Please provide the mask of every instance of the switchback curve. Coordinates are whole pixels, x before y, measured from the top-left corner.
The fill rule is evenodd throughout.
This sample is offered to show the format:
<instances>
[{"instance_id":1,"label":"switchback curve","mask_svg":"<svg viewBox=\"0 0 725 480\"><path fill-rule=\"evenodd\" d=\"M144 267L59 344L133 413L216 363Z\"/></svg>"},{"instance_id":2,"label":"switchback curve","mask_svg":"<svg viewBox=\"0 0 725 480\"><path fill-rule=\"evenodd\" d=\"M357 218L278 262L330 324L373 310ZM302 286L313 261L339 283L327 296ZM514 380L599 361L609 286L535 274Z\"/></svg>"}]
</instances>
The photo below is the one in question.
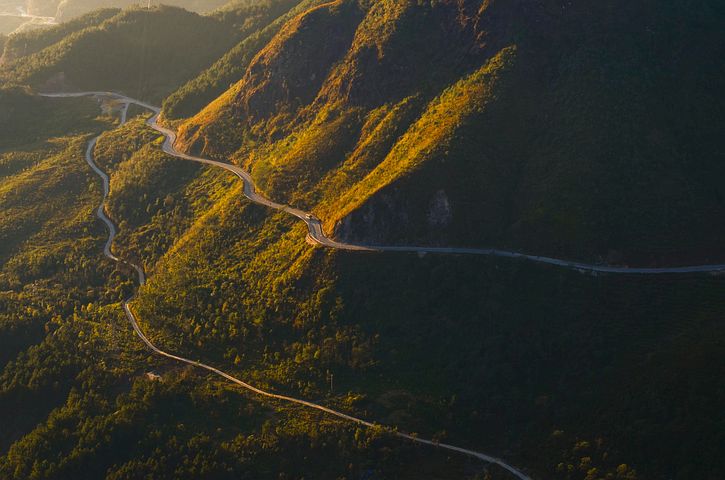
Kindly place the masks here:
<instances>
[{"instance_id":1,"label":"switchback curve","mask_svg":"<svg viewBox=\"0 0 725 480\"><path fill-rule=\"evenodd\" d=\"M118 93L97 91L70 93L48 93L39 95L47 97L71 97L94 96L117 100L125 104L135 104L154 113L147 123L153 129L164 135L165 139L162 148L164 152L175 157L219 167L228 170L242 180L244 185L244 195L253 202L274 209L283 211L303 221L308 227L308 240L325 247L343 250L381 252L397 252L443 254L481 255L526 260L560 267L581 272L649 275L658 274L713 273L725 272L725 264L711 264L665 267L635 267L594 264L492 248L405 246L367 245L339 242L329 237L324 233L321 221L311 213L286 205L275 202L257 193L254 182L250 174L236 165L195 156L180 151L175 148L176 133L158 123L160 108ZM125 121L126 106L121 113Z\"/></svg>"},{"instance_id":2,"label":"switchback curve","mask_svg":"<svg viewBox=\"0 0 725 480\"><path fill-rule=\"evenodd\" d=\"M268 392L258 388L214 367L204 363L169 353L157 347L145 334L141 328L130 304L137 297L135 292L122 302L123 309L136 334L148 348L158 355L211 372L260 396L276 400L302 405L366 427L385 426L364 420L316 403L294 397ZM121 100L124 104L121 108L121 123L125 123L128 104L133 103L152 110L155 114L149 121L149 125L166 136L166 140L163 146L165 152L177 157L223 167L230 170L243 180L245 195L251 200L275 208L282 209L304 220L309 220L304 212L274 203L256 194L250 177L241 169L219 162L193 157L173 150L174 133L156 123L159 112L158 108L120 95L101 92L88 92L84 94L43 94L49 97L70 97L90 95L105 96ZM94 172L101 178L103 186L103 198L96 212L99 219L103 221L109 231L109 236L104 246L104 255L114 261L132 267L137 273L139 285L144 285L146 279L143 269L138 265L119 258L112 253L111 246L117 232L116 226L105 212L105 202L110 191L109 177L94 161L92 154L100 134L89 141L85 154L85 160ZM529 476L517 468L494 456L449 444L421 438L417 436L391 429L390 432L396 436L413 442L463 454L503 468L520 480L533 480ZM311 236L313 231L310 223L306 222L310 228Z\"/></svg>"}]
</instances>

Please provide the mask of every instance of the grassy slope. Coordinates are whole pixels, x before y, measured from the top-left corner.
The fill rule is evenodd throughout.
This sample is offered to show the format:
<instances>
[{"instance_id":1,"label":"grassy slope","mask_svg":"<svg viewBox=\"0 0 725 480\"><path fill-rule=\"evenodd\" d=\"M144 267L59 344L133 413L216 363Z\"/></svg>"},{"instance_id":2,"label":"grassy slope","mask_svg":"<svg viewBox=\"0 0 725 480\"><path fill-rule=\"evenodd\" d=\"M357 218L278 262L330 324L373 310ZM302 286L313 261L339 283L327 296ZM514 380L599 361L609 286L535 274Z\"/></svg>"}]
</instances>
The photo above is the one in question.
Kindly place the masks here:
<instances>
[{"instance_id":1,"label":"grassy slope","mask_svg":"<svg viewBox=\"0 0 725 480\"><path fill-rule=\"evenodd\" d=\"M498 78L515 59L515 48L504 50L483 67L467 77L454 84L427 106L423 114L398 140L382 162L377 165L362 180L357 183L340 198L329 201L319 207L326 221L326 227L331 231L333 226L397 179L410 175L423 164L434 158L445 156L446 152L450 149L457 133L469 118L484 111L492 96Z\"/></svg>"},{"instance_id":2,"label":"grassy slope","mask_svg":"<svg viewBox=\"0 0 725 480\"><path fill-rule=\"evenodd\" d=\"M58 111L55 103L31 95L27 89L19 87L0 88L0 141L2 146L0 151L12 151L17 150L22 146L34 144L55 136L70 135L76 135L87 132L90 127L98 127L98 123L92 119L91 112L96 113L98 108L93 101L81 102L63 99L59 100L64 105L70 107ZM28 130L27 125L35 121L40 128L33 130ZM81 106L73 108L76 104Z\"/></svg>"},{"instance_id":3,"label":"grassy slope","mask_svg":"<svg viewBox=\"0 0 725 480\"><path fill-rule=\"evenodd\" d=\"M390 242L426 241L445 244L494 245L562 256L641 263L715 262L721 233L715 226L723 191L707 179L722 175L718 140L713 129L721 128L723 105L717 94L718 67L709 67L708 53L690 56L687 66L678 64L666 47L675 17L687 23L677 38L682 46L700 52L696 45L707 43L720 52L724 44L716 38L714 16L724 13L705 9L682 11L675 5L649 11L646 6L587 14L576 12L558 28L581 40L572 46L547 30L517 37L518 53L514 70L493 94L496 100L487 114L474 117L451 137L451 149L429 157L428 166L415 176L400 175L399 180L349 219L347 238L371 239L382 230ZM439 191L446 194L451 216L443 226L432 220ZM575 18L588 26L593 16L602 26L583 33L584 26L572 26ZM630 33L637 22L653 25L650 32ZM467 171L467 179L449 173L458 171ZM692 80L693 72L711 81ZM664 95L672 100L665 105L660 100ZM427 158L411 150L422 161Z\"/></svg>"},{"instance_id":4,"label":"grassy slope","mask_svg":"<svg viewBox=\"0 0 725 480\"><path fill-rule=\"evenodd\" d=\"M0 395L3 412L12 412L4 417L0 444L2 449L24 429L30 428L63 397L68 387L63 375L71 373L66 359L49 356L44 370L32 374L9 361L33 351L33 345L53 340L43 338L50 332L49 326L94 298L118 298L119 291L107 290L105 282L113 269L109 263L101 262L93 255L102 243L103 230L89 215L99 198L99 186L83 161L86 140L91 133L109 125L108 119L96 119L98 109L94 102L53 101L33 98L15 91L3 91L0 97L1 111L12 114L12 128L0 129L12 135L12 141L3 141L0 163L3 167L0 179L0 207L2 214L0 225L0 342L3 346L0 364L15 374L4 373ZM19 409L27 399L34 396L36 400ZM53 374L59 375L49 383L44 380ZM10 384L20 387L12 392L8 390Z\"/></svg>"},{"instance_id":5,"label":"grassy slope","mask_svg":"<svg viewBox=\"0 0 725 480\"><path fill-rule=\"evenodd\" d=\"M574 450L577 469L581 457L600 455L599 471L615 470L620 463L633 464L644 478L705 476L720 469L715 455L721 393L708 387L723 373L717 363L724 333L718 321L720 278L662 278L590 277L517 263L450 257L419 258L412 255L361 255L314 250L303 243L304 228L241 201L239 192L234 190L197 223L162 260L135 305L144 326L161 345L224 367L273 390L344 404L349 391L357 400L347 408L425 435L442 435L450 441L502 453L536 470L544 478L556 478L556 467L564 449ZM603 438L600 448L574 448L576 440ZM328 393L328 370L334 373L336 394ZM694 392L684 397L666 392ZM698 404L697 414L687 407ZM697 344L696 351L683 346Z\"/></svg>"},{"instance_id":6,"label":"grassy slope","mask_svg":"<svg viewBox=\"0 0 725 480\"><path fill-rule=\"evenodd\" d=\"M113 171L116 214L127 215L128 244L113 247L130 253L147 230L166 238L159 245L173 245L166 254L140 253L154 273L136 304L143 325L160 345L212 362L277 391L319 399L352 412L510 457L546 478L584 478L591 468L612 472L625 462L636 466L640 478L705 476L720 469L717 455L702 446L715 445L720 416L718 390L709 388L723 377L717 366L723 335L719 322L719 278L653 278L591 277L523 264L463 258L344 254L312 249L303 243L303 227L242 201L238 184L204 172L178 184L161 181L180 166L160 158L144 164L154 138L137 120L99 143L100 162ZM12 411L24 400L27 419L14 423L13 435L23 434L0 460L0 470L9 476L49 478L87 472L102 476L111 469L119 479L174 471L177 478L199 471L221 479L243 470L261 479L299 470L324 478L359 474L370 469L386 477L442 470L440 478L461 478L460 465L379 437L370 439L350 428L282 412L269 419L269 407L204 383L196 376L143 354L111 299L119 293L80 304L47 325L54 333L6 367L2 375L2 411ZM160 208L157 200L170 195L176 203L182 193L201 205L173 223L190 227L182 233L158 228L175 208ZM142 375L150 368L160 369L166 380L155 384ZM557 464L572 465L573 473L557 473ZM335 391L330 394L327 371L334 373ZM112 279L111 288L123 285L126 275ZM124 182L125 172L133 172L135 182ZM216 192L213 203L204 199L205 192ZM320 459L325 458L326 471L319 472ZM38 394L50 402L37 405ZM684 397L666 392L692 392Z\"/></svg>"}]
</instances>

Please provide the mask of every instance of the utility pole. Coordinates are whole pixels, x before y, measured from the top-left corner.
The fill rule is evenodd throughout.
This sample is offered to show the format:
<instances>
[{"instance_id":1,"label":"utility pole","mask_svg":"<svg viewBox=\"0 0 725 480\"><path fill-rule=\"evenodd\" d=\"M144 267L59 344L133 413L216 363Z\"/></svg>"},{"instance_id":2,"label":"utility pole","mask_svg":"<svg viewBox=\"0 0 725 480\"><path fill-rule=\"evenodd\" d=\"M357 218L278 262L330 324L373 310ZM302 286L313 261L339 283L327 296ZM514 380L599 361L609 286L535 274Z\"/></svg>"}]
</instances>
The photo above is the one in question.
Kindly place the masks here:
<instances>
[{"instance_id":1,"label":"utility pole","mask_svg":"<svg viewBox=\"0 0 725 480\"><path fill-rule=\"evenodd\" d=\"M328 369L327 371L327 375L329 379L330 385L330 393L334 392L333 391L333 380L334 376Z\"/></svg>"}]
</instances>

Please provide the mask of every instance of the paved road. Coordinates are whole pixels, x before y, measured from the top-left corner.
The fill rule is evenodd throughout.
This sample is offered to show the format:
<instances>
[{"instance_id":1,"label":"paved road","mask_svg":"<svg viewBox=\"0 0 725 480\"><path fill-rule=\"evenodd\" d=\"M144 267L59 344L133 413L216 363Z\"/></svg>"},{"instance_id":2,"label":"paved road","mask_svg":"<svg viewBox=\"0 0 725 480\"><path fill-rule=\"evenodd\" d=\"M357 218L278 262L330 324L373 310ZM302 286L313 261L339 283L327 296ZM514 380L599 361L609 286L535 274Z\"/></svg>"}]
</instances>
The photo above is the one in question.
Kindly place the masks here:
<instances>
[{"instance_id":1,"label":"paved road","mask_svg":"<svg viewBox=\"0 0 725 480\"><path fill-rule=\"evenodd\" d=\"M150 109L156 113L148 122L153 128L167 136L163 148L169 154L182 158L222 167L232 172L244 181L244 193L251 200L264 205L286 211L306 221L310 229L310 236L319 235L324 239L319 221L315 219L310 220L305 212L272 202L256 194L251 179L247 173L237 167L223 163L191 156L176 151L173 147L174 133L157 124L159 108L122 96L99 92L73 94L44 94L49 97L73 97L91 95L110 96L126 103L121 108L121 122L125 123L128 104L133 103ZM288 402L311 408L366 427L384 426L358 418L316 403L293 397L268 392L253 386L221 370L207 364L169 353L159 348L149 340L141 328L130 304L137 297L135 293L121 303L124 311L136 334L150 350L161 356L211 372L254 393L267 398ZM106 214L104 206L109 192L109 176L98 167L93 158L93 151L100 135L89 141L85 154L85 160L93 170L103 181L103 199L96 212L97 216L105 223L109 231L109 236L104 246L104 255L112 260L129 266L137 272L139 285L143 285L146 279L144 271L140 266L119 258L112 253L111 246L117 232L115 225ZM529 476L515 467L494 456L460 447L423 438L395 430L390 430L394 435L419 444L427 445L464 454L501 467L520 480L533 480ZM336 242L329 243L318 242L328 246L335 246ZM356 250L361 248L347 248Z\"/></svg>"},{"instance_id":2,"label":"paved road","mask_svg":"<svg viewBox=\"0 0 725 480\"><path fill-rule=\"evenodd\" d=\"M129 104L136 104L155 113L146 123L166 137L162 148L166 153L179 158L216 166L230 171L244 182L244 195L253 202L275 209L284 211L304 221L308 228L308 240L319 245L342 250L387 252L404 252L441 254L482 255L525 260L552 265L582 272L649 275L654 274L712 273L725 272L725 264L712 264L666 267L634 267L593 264L492 248L439 247L417 246L364 245L339 242L326 236L323 230L321 221L310 213L282 204L271 201L256 192L253 180L248 172L234 165L187 154L178 150L174 146L176 138L175 132L162 126L157 122L161 108L114 92L93 91L89 92L46 94L41 95L49 97L72 97L93 96L110 98ZM124 121L126 109L122 112Z\"/></svg>"},{"instance_id":3,"label":"paved road","mask_svg":"<svg viewBox=\"0 0 725 480\"><path fill-rule=\"evenodd\" d=\"M326 236L320 220L309 213L268 199L257 193L252 179L248 172L234 165L187 154L175 148L176 133L158 123L160 108L123 95L111 92L95 91L72 93L40 94L47 97L73 97L94 96L116 100L124 104L121 110L121 121L125 123L128 105L135 104L155 113L146 123L164 136L163 151L175 157L215 166L228 170L242 180L244 195L252 202L289 213L303 221L308 226L308 240L319 245L343 250L368 251L412 252L423 253L484 255L528 260L585 272L644 274L712 273L725 271L725 264L649 268L613 266L590 264L490 248L425 247L413 246L383 246L361 245L338 242ZM150 349L159 355L212 372L261 396L294 403L318 410L370 428L375 424L320 405L315 403L292 397L266 392L209 365L165 352L154 345L143 333L129 303L135 298L135 294L123 303L123 308L135 332ZM136 270L141 286L146 281L142 267L115 257L111 251L111 245L117 229L104 212L105 199L109 191L109 177L93 162L92 153L98 136L90 141L86 153L86 160L103 181L104 200L97 210L97 216L109 227L109 237L104 247L104 254L115 261L125 263ZM502 467L521 480L532 480L526 474L496 457L448 444L441 443L400 432L394 432L398 436L415 442L462 453Z\"/></svg>"}]
</instances>

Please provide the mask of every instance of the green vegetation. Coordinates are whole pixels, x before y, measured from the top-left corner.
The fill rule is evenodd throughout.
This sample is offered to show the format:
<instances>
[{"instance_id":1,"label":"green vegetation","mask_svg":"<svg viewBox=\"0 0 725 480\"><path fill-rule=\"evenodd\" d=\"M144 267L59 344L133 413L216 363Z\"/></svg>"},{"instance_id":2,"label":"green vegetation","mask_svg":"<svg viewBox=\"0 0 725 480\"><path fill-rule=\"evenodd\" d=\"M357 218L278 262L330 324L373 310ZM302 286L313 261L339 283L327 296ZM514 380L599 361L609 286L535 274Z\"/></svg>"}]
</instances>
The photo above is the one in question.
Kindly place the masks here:
<instances>
[{"instance_id":1,"label":"green vegetation","mask_svg":"<svg viewBox=\"0 0 725 480\"><path fill-rule=\"evenodd\" d=\"M160 345L216 365L273 390L316 398L327 395L331 404L351 392L364 416L424 434L494 452L509 448L529 451L519 463L537 467L543 477L554 476L558 464L574 461L560 456L560 445L574 445L577 439L606 437L601 471L615 471L622 462L634 465L648 478L702 476L718 469L715 425L709 419L719 418L720 393L707 387L723 373L716 361L724 338L718 322L720 279L589 277L553 269L484 259L338 253L315 250L302 244L303 229L282 216L267 217L259 207L247 206L233 192L181 240L173 255L164 258L134 305L145 328ZM675 403L694 401L701 407L674 416ZM667 396L664 391L686 391L697 390L697 400ZM557 429L562 437L550 449L541 447ZM662 408L674 415L662 416L653 404L667 397ZM329 394L328 372L334 373L336 393ZM681 348L692 339L699 347L697 352ZM569 478L585 478L577 467ZM678 452L672 462L664 452ZM648 445L647 453L639 453L640 445ZM683 459L699 457L695 464Z\"/></svg>"},{"instance_id":2,"label":"green vegetation","mask_svg":"<svg viewBox=\"0 0 725 480\"><path fill-rule=\"evenodd\" d=\"M9 36L3 48L0 48L0 59L5 63L33 54L60 41L65 37L80 30L97 25L119 13L119 9L109 9L98 10L68 22L45 28L26 31Z\"/></svg>"},{"instance_id":3,"label":"green vegetation","mask_svg":"<svg viewBox=\"0 0 725 480\"><path fill-rule=\"evenodd\" d=\"M370 474L415 479L423 471L435 478L469 478L467 463L400 442L381 429L363 430L306 410L264 402L240 393L214 378L196 375L192 370L151 356L134 336L117 303L131 290L130 272L99 255L106 232L91 214L100 198L99 183L81 157L86 138L69 139L69 147L40 166L4 180L2 186L15 196L2 195L4 215L22 195L33 219L44 208L55 213L54 219L43 222L41 230L20 241L0 271L3 346L3 368L0 374L0 409L4 428L0 432L0 475L4 478L61 478L76 477L136 478L149 475L158 478L238 478L239 472L247 472L251 478L278 478L279 472L336 478ZM162 237L175 243L164 258L173 259L204 237L214 252L218 244L204 232L209 222L229 229L228 221L246 221L226 204L239 202L239 183L223 173L170 164L177 161L150 153L156 139L137 117L120 130L103 135L98 144L99 163L112 171L111 215L130 215L118 220L130 230L122 233L114 250L131 254L144 236L171 218L179 231L158 228L151 239ZM331 401L350 411L355 409L355 397L342 396ZM158 259L153 252L140 252L152 271ZM64 173L57 182L40 183L52 171ZM178 171L186 168L186 176L167 181L165 173ZM172 197L174 205L159 208L155 199ZM176 330L150 332L155 336L172 338ZM178 211L175 204L187 198L195 203ZM18 125L32 138L33 124ZM62 110L65 101L46 100ZM148 371L160 372L160 380L146 375ZM128 174L140 179L138 185L131 184ZM47 204L46 198L57 198L58 204ZM155 210L143 210L146 200ZM192 220L188 233L181 231ZM244 236L255 239L254 230ZM285 226L269 230L272 235ZM147 165L143 154L152 156ZM208 193L222 197L204 198ZM261 257L255 268L262 269Z\"/></svg>"},{"instance_id":4,"label":"green vegetation","mask_svg":"<svg viewBox=\"0 0 725 480\"><path fill-rule=\"evenodd\" d=\"M725 195L715 179L722 177L722 137L716 134L723 129L722 64L712 60L724 46L717 33L723 12L704 0L700 9L670 2L663 9L650 5L566 9L547 21L543 5L523 14L489 2L454 19L446 2L375 2L371 5L350 1L322 6L294 19L253 59L240 81L179 128L181 146L220 158L230 158L250 169L268 196L313 209L325 221L326 231L356 242L417 243L498 247L583 260L646 265L717 262L721 232L718 216ZM341 165L356 164L355 152L371 141L362 129L375 112L394 107L409 98L416 98L418 118L395 126L396 138L377 151L366 168L344 182L317 183L324 177L335 178ZM505 56L510 58L503 77L485 88L467 89L464 84ZM658 48L674 39L691 53L686 63L674 61L671 49ZM350 32L355 32L346 52L325 51L319 40L339 34L336 45L347 45ZM361 11L364 15L335 16L335 11ZM335 18L336 31L330 33L325 18ZM649 29L638 28L645 17Z\"/></svg>"},{"instance_id":5,"label":"green vegetation","mask_svg":"<svg viewBox=\"0 0 725 480\"><path fill-rule=\"evenodd\" d=\"M320 0L288 1L279 0L270 3L268 8L255 25L258 29L254 32L250 29L248 34L235 46L208 68L192 79L164 100L163 107L164 116L169 119L177 119L192 116L225 91L231 84L236 82L243 75L253 58L272 38L290 18L324 1Z\"/></svg>"},{"instance_id":6,"label":"green vegetation","mask_svg":"<svg viewBox=\"0 0 725 480\"><path fill-rule=\"evenodd\" d=\"M408 432L499 456L540 478L560 480L716 479L725 468L722 452L725 331L722 275L591 275L514 260L481 257L332 251L308 245L303 223L245 200L237 178L220 169L171 158L160 151L161 137L145 125L149 113L133 107L127 125L101 114L92 99L44 99L30 94L35 89L113 89L164 103L164 117L179 126L181 146L245 166L269 197L313 210L338 237L363 242L491 245L565 257L650 264L722 260L723 136L722 8L714 2L625 2L591 5L550 2L526 6L484 1L241 1L204 17L170 7L97 12L66 25L0 40L7 61L0 71L0 283L0 478L140 478L362 478L505 479L511 476L475 460L403 441L381 426L369 430L298 406L265 400L206 373L152 354L134 334L119 304L137 290L132 270L101 255L107 231L93 216L101 198L100 181L83 160L87 141L103 130L93 154L112 182L105 210L119 228L112 252L143 266L149 278L131 304L143 329L160 348L214 365L261 388L310 400Z\"/></svg>"},{"instance_id":7,"label":"green vegetation","mask_svg":"<svg viewBox=\"0 0 725 480\"><path fill-rule=\"evenodd\" d=\"M216 169L205 171L197 164L186 161L181 161L163 154L158 147L157 137L151 129L145 126L146 116L135 118L121 128L104 133L98 141L95 153L96 162L111 175L111 189L106 209L111 217L118 220L120 229L117 239L115 251L120 255L144 265L147 272L152 273L156 262L190 226L194 220L218 198L233 179Z\"/></svg>"},{"instance_id":8,"label":"green vegetation","mask_svg":"<svg viewBox=\"0 0 725 480\"><path fill-rule=\"evenodd\" d=\"M29 9L31 13L38 15L52 16L63 22L71 22L79 16L105 8L127 8L142 4L131 0L29 0ZM187 10L202 13L208 12L224 5L227 0L170 0L162 2L155 0L143 3L143 6L151 5L155 7L161 4L183 8Z\"/></svg>"},{"instance_id":9,"label":"green vegetation","mask_svg":"<svg viewBox=\"0 0 725 480\"><path fill-rule=\"evenodd\" d=\"M27 89L22 87L6 87L0 89L0 151L11 155L20 151L21 146L34 144L55 136L74 135L103 126L95 118L98 111L98 106L93 100L63 99L52 100L39 98L31 95ZM28 124L36 124L38 129L27 129ZM58 105L64 107L58 110Z\"/></svg>"},{"instance_id":10,"label":"green vegetation","mask_svg":"<svg viewBox=\"0 0 725 480\"><path fill-rule=\"evenodd\" d=\"M67 89L104 90L122 91L136 97L158 101L163 96L194 75L233 44L235 39L234 29L210 17L204 17L173 7L161 7L148 10L139 8L126 10L96 26L87 27L72 34L38 52L1 66L0 78L11 79L18 83L27 83L42 89L63 90Z\"/></svg>"},{"instance_id":11,"label":"green vegetation","mask_svg":"<svg viewBox=\"0 0 725 480\"><path fill-rule=\"evenodd\" d=\"M386 158L341 197L334 200L334 206L326 209L324 205L319 208L326 221L326 226L331 231L333 226L362 205L367 200L394 181L404 176L411 175L414 170L430 159L444 157L452 147L456 132L470 117L483 111L490 100L499 75L512 63L515 55L515 49L511 48L502 51L483 67L446 90L428 106L421 116L393 146Z\"/></svg>"}]
</instances>

